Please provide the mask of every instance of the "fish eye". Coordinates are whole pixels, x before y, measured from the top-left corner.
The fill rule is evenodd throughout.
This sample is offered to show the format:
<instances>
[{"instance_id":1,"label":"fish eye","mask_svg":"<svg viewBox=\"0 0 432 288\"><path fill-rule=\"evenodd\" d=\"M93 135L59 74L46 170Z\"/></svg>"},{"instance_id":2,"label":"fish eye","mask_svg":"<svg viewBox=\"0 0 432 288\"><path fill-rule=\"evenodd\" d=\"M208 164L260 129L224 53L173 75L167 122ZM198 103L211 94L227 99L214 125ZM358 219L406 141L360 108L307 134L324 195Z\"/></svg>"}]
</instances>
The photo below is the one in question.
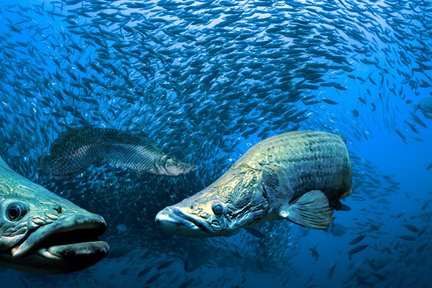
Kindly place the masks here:
<instances>
[{"instance_id":1,"label":"fish eye","mask_svg":"<svg viewBox=\"0 0 432 288\"><path fill-rule=\"evenodd\" d=\"M223 208L221 204L214 204L212 207L213 213L218 216L222 214L223 210Z\"/></svg>"},{"instance_id":2,"label":"fish eye","mask_svg":"<svg viewBox=\"0 0 432 288\"><path fill-rule=\"evenodd\" d=\"M8 220L13 221L17 221L24 217L25 216L27 212L27 208L23 205L18 203L11 203L6 209L6 216Z\"/></svg>"}]
</instances>

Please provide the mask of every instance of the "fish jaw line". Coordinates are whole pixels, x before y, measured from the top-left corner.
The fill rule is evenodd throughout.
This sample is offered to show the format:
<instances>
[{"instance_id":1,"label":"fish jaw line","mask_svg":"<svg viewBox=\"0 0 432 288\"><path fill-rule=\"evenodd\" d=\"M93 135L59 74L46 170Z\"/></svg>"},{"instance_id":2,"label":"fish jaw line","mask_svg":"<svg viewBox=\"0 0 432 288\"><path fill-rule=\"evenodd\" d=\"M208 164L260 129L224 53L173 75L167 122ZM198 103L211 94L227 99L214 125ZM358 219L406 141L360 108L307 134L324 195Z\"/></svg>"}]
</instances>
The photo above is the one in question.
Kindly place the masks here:
<instances>
[{"instance_id":1,"label":"fish jaw line","mask_svg":"<svg viewBox=\"0 0 432 288\"><path fill-rule=\"evenodd\" d=\"M83 251L83 245L87 245L96 249L99 244L99 252L108 251L107 249L108 245L102 241L98 241L97 237L101 235L106 229L106 225L105 221L101 216L94 214L87 215L74 215L59 219L51 223L39 227L31 232L29 236L24 239L18 246L12 248L11 253L13 257L22 257L32 253L35 248L40 255L40 251L46 249L48 252L58 246L74 248L78 248ZM73 239L62 239L61 236L73 236ZM61 258L59 253L57 258Z\"/></svg>"},{"instance_id":2,"label":"fish jaw line","mask_svg":"<svg viewBox=\"0 0 432 288\"><path fill-rule=\"evenodd\" d=\"M186 174L195 170L196 168L196 166L185 163L182 162L181 165L173 166L169 166L165 168L166 172L167 175L174 176L178 176Z\"/></svg>"},{"instance_id":3,"label":"fish jaw line","mask_svg":"<svg viewBox=\"0 0 432 288\"><path fill-rule=\"evenodd\" d=\"M55 260L62 260L66 258L81 257L93 256L98 254L101 259L106 256L109 250L109 247L107 243L103 241L91 241L89 242L85 242L70 244L51 246L46 248L42 248L37 250L37 254L48 259Z\"/></svg>"},{"instance_id":4,"label":"fish jaw line","mask_svg":"<svg viewBox=\"0 0 432 288\"><path fill-rule=\"evenodd\" d=\"M189 214L184 212L180 209L176 207L171 206L163 209L157 214L155 219L156 223L160 225L163 230L177 234L187 236L212 236L213 232L213 228L204 220L199 219Z\"/></svg>"}]
</instances>

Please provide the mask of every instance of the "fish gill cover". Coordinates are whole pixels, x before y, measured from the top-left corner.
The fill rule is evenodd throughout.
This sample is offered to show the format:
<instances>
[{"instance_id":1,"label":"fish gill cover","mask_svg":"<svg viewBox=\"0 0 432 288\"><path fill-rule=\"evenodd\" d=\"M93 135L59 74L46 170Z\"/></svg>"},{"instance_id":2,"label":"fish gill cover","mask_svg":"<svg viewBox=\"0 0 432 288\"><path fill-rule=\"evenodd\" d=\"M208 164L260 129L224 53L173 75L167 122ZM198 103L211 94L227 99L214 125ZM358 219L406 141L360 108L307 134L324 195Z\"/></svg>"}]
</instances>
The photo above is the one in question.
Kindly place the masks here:
<instances>
[{"instance_id":1,"label":"fish gill cover","mask_svg":"<svg viewBox=\"0 0 432 288\"><path fill-rule=\"evenodd\" d=\"M430 120L432 73L432 1L426 1L163 1L70 1L2 1L0 8L0 154L14 170L88 210L103 216L108 224L106 239L112 248L110 259L77 274L48 277L4 271L0 274L2 286L25 287L120 287L125 283L152 287L260 287L264 284L280 287L428 287L431 268L431 174L432 168ZM250 147L265 138L285 131L315 129L340 134L346 140L353 164L353 192L346 202L353 210L339 213L329 232L311 231L283 222L265 223L227 238L193 239L166 234L155 227L154 217L159 210L199 191L216 179ZM68 130L87 126L117 129L145 135L164 151L198 168L191 173L177 177L143 174L108 165L94 167L68 179L58 179L44 172L40 161L57 137Z\"/></svg>"}]
</instances>

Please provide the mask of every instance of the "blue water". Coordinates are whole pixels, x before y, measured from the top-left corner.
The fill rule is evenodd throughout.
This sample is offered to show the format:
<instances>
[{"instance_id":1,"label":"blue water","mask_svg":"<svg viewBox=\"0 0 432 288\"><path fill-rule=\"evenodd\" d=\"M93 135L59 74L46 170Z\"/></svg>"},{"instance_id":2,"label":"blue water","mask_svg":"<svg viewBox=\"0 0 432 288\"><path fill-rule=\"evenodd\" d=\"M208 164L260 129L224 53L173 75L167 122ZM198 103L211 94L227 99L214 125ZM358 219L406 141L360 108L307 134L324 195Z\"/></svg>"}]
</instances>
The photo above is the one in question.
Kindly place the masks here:
<instances>
[{"instance_id":1,"label":"blue water","mask_svg":"<svg viewBox=\"0 0 432 288\"><path fill-rule=\"evenodd\" d=\"M95 265L80 272L56 275L38 275L12 270L0 270L0 287L217 287L420 287L432 287L429 274L432 269L432 227L432 165L432 123L417 106L420 100L432 97L432 1L143 1L14 1L2 0L0 8L0 155L14 170L90 211L103 215L108 224L106 235L112 254ZM353 193L344 202L352 210L335 212L338 232L309 230L283 220L256 226L265 236L263 240L244 231L229 237L193 239L163 233L154 224L154 216L159 210L199 191L216 179L250 147L261 140L285 131L315 129L341 134L346 140L353 164ZM94 167L71 179L55 179L41 170L39 159L48 153L51 142L65 130L86 125L115 128L148 135L160 147L171 154L198 167L191 175L174 178L137 174L110 166ZM368 245L365 249L349 257L349 250L360 245ZM360 235L366 236L357 245L349 243ZM408 229L406 224L413 225L418 232ZM173 260L167 268L159 266Z\"/></svg>"}]
</instances>

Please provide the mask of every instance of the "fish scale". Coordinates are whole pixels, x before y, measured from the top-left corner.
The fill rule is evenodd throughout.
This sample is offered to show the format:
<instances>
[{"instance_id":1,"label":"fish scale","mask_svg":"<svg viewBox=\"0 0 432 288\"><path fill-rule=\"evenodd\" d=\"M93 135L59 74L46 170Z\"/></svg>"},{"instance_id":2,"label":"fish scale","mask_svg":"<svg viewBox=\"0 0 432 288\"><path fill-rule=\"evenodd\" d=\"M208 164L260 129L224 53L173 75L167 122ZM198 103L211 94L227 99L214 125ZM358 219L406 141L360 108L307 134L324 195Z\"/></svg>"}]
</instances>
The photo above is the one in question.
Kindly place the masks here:
<instances>
[{"instance_id":1,"label":"fish scale","mask_svg":"<svg viewBox=\"0 0 432 288\"><path fill-rule=\"evenodd\" d=\"M244 163L260 163L260 165L280 165L288 176L289 185L294 192L294 196L292 200L296 198L306 191L319 190L323 191L329 198L333 199L339 197L349 190L351 185L351 169L345 145L340 136L323 132L309 131L299 131L286 133L274 136L259 143L253 147L234 165L232 169L236 169L237 165ZM261 160L264 158L262 150L273 157L266 163ZM336 163L340 173L334 173Z\"/></svg>"}]
</instances>

